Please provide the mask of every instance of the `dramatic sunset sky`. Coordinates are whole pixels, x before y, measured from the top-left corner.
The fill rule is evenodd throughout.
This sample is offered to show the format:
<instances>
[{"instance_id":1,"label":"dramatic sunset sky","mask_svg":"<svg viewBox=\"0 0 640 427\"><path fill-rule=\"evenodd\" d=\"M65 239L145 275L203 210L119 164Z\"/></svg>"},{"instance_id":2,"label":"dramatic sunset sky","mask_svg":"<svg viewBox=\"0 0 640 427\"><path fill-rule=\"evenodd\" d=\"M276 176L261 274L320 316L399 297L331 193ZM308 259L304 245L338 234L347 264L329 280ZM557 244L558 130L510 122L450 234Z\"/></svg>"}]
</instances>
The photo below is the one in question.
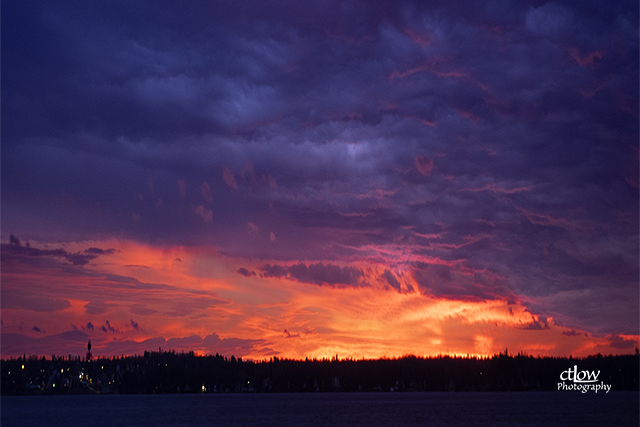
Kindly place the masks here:
<instances>
[{"instance_id":1,"label":"dramatic sunset sky","mask_svg":"<svg viewBox=\"0 0 640 427\"><path fill-rule=\"evenodd\" d=\"M162 349L250 358L363 357L452 354L489 355L504 351L555 356L634 353L639 340L638 1L343 1L138 1L78 2L2 0L1 289L1 356L83 354L90 339L94 355L113 356Z\"/></svg>"}]
</instances>

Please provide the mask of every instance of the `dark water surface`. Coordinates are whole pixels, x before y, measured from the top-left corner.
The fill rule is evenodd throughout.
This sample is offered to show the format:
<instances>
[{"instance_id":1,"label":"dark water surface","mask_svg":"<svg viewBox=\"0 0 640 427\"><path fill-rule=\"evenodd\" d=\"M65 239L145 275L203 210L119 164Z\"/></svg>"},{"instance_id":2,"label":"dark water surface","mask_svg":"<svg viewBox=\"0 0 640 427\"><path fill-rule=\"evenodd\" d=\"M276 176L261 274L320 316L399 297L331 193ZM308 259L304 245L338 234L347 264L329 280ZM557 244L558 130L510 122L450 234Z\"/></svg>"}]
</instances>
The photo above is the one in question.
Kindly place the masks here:
<instances>
[{"instance_id":1,"label":"dark water surface","mask_svg":"<svg viewBox=\"0 0 640 427\"><path fill-rule=\"evenodd\" d=\"M1 427L23 426L227 426L455 426L639 426L639 394L632 392L589 393L585 394L568 392L522 393L352 393L302 394L103 395L1 397Z\"/></svg>"}]
</instances>

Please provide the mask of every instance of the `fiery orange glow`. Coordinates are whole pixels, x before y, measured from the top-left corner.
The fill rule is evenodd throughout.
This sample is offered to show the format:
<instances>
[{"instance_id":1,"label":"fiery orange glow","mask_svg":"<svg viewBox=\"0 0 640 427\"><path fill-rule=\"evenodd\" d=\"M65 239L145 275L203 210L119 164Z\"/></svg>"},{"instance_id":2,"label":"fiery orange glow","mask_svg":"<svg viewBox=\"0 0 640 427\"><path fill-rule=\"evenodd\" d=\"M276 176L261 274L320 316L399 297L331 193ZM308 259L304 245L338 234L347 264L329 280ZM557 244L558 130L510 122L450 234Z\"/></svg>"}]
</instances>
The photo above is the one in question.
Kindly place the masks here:
<instances>
[{"instance_id":1,"label":"fiery orange glow","mask_svg":"<svg viewBox=\"0 0 640 427\"><path fill-rule=\"evenodd\" d=\"M469 301L434 297L421 293L411 277L400 273L404 281L404 292L393 291L376 279L386 266L371 264L356 265L364 274L362 286L334 286L300 282L291 278L269 277L255 272L264 261L247 261L225 257L206 249L174 247L168 248L147 246L127 241L114 241L76 243L65 248L70 252L80 252L89 247L110 247L118 250L71 272L64 264L50 264L36 267L19 263L3 264L3 292L13 298L25 283L30 283L28 297L45 305L40 309L31 309L18 298L2 308L3 332L27 333L35 343L65 336L71 331L82 333L94 343L94 352L108 355L140 352L158 347L202 354L219 352L249 358L260 359L276 355L289 358L365 358L398 357L405 355L432 356L438 354L488 356L508 349L512 353L523 352L534 355L587 355L595 352L618 353L608 339L556 325L552 317L543 317L529 311L521 302L490 299ZM85 342L78 340L53 340L63 347L50 349L54 353L81 352ZM247 275L237 274L241 265L254 272ZM3 356L12 356L10 344L3 349ZM639 337L631 335L618 338L637 342Z\"/></svg>"}]
</instances>

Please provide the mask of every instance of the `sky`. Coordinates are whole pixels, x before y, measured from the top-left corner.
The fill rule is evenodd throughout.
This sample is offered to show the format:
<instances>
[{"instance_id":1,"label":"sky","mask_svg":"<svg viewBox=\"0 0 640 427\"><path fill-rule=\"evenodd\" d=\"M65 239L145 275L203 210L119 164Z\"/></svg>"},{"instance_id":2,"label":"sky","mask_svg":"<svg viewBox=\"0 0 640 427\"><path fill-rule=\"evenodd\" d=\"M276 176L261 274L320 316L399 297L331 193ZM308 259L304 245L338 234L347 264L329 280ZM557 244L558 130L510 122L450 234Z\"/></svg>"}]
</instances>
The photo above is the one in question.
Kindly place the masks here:
<instances>
[{"instance_id":1,"label":"sky","mask_svg":"<svg viewBox=\"0 0 640 427\"><path fill-rule=\"evenodd\" d=\"M250 358L365 358L449 355L487 356L502 352L549 356L634 353L639 344L639 62L638 1L320 1L138 1L80 2L1 1L1 357L28 355L83 355L90 339L94 356L113 356L161 349Z\"/></svg>"}]
</instances>

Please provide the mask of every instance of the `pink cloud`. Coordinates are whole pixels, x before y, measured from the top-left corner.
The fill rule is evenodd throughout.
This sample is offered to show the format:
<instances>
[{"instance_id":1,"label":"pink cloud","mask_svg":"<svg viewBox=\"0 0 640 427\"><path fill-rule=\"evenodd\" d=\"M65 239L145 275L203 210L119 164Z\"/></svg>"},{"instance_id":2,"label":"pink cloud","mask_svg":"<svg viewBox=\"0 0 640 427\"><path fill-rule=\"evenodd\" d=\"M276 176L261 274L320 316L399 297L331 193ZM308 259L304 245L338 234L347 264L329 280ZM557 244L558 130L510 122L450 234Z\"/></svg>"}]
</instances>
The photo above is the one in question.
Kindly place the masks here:
<instances>
[{"instance_id":1,"label":"pink cloud","mask_svg":"<svg viewBox=\"0 0 640 427\"><path fill-rule=\"evenodd\" d=\"M584 56L581 56L579 50L574 48L570 48L569 51L570 56L581 66L586 66L590 68L594 68L597 63L604 57L605 51L601 50L593 51Z\"/></svg>"},{"instance_id":2,"label":"pink cloud","mask_svg":"<svg viewBox=\"0 0 640 427\"><path fill-rule=\"evenodd\" d=\"M212 222L213 218L213 214L211 209L208 209L201 205L194 209L195 213L199 214L202 218L205 223L209 223Z\"/></svg>"},{"instance_id":3,"label":"pink cloud","mask_svg":"<svg viewBox=\"0 0 640 427\"><path fill-rule=\"evenodd\" d=\"M408 35L412 42L419 45L424 48L430 45L432 40L433 35L430 33L417 33L410 29L405 29L404 32Z\"/></svg>"},{"instance_id":4,"label":"pink cloud","mask_svg":"<svg viewBox=\"0 0 640 427\"><path fill-rule=\"evenodd\" d=\"M592 227L588 224L581 224L575 221L560 217L554 217L550 215L533 212L517 206L514 206L533 224L544 225L567 228L572 228L584 231L590 231Z\"/></svg>"},{"instance_id":5,"label":"pink cloud","mask_svg":"<svg viewBox=\"0 0 640 427\"><path fill-rule=\"evenodd\" d=\"M223 179L226 184L230 187L236 190L238 189L238 185L234 175L233 174L230 169L226 166L224 166L223 171Z\"/></svg>"},{"instance_id":6,"label":"pink cloud","mask_svg":"<svg viewBox=\"0 0 640 427\"><path fill-rule=\"evenodd\" d=\"M418 170L422 175L427 176L431 174L433 167L433 159L432 159L425 155L424 156L416 155L415 158L415 163Z\"/></svg>"},{"instance_id":7,"label":"pink cloud","mask_svg":"<svg viewBox=\"0 0 640 427\"><path fill-rule=\"evenodd\" d=\"M201 184L201 193L204 200L210 203L213 201L210 185L206 181Z\"/></svg>"},{"instance_id":8,"label":"pink cloud","mask_svg":"<svg viewBox=\"0 0 640 427\"><path fill-rule=\"evenodd\" d=\"M245 167L241 172L241 176L243 179L247 179L253 184L255 184L257 180L255 172L253 166L251 162L246 162Z\"/></svg>"},{"instance_id":9,"label":"pink cloud","mask_svg":"<svg viewBox=\"0 0 640 427\"><path fill-rule=\"evenodd\" d=\"M535 188L535 185L522 186L513 188L505 188L501 186L494 183L491 183L479 188L472 188L464 189L464 191L477 192L486 191L490 191L495 193L510 194L514 194L522 192L526 192L530 191Z\"/></svg>"},{"instance_id":10,"label":"pink cloud","mask_svg":"<svg viewBox=\"0 0 640 427\"><path fill-rule=\"evenodd\" d=\"M456 109L457 113L462 117L467 119L474 123L478 123L480 119L478 116L469 111L459 110L461 109Z\"/></svg>"},{"instance_id":11,"label":"pink cloud","mask_svg":"<svg viewBox=\"0 0 640 427\"><path fill-rule=\"evenodd\" d=\"M178 183L179 195L182 197L186 197L186 182L183 180L178 180L177 183Z\"/></svg>"}]
</instances>

